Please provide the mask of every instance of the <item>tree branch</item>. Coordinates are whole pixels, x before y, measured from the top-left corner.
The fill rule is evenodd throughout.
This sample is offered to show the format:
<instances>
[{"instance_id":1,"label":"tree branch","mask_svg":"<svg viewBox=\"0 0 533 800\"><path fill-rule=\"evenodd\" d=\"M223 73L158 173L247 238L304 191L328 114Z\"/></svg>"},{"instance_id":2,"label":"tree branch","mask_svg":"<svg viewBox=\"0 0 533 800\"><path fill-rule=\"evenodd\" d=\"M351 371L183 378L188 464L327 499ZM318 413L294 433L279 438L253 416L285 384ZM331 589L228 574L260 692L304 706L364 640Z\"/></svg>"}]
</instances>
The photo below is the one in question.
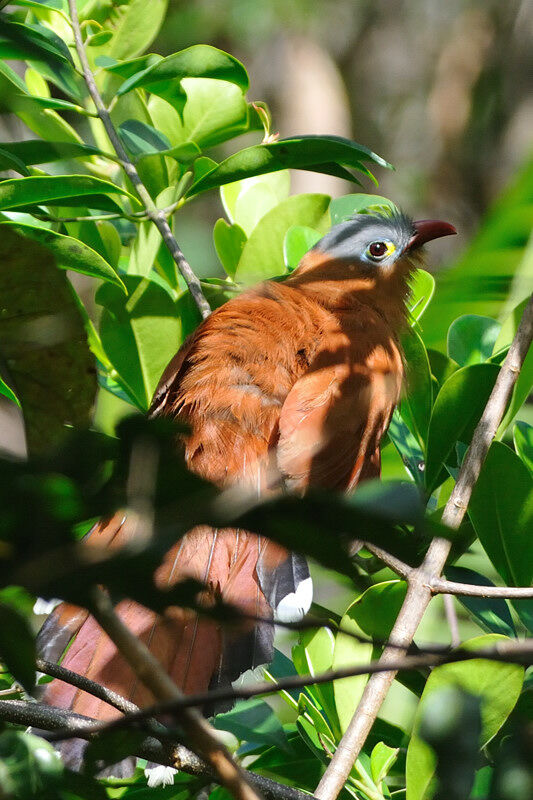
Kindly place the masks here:
<instances>
[{"instance_id":1,"label":"tree branch","mask_svg":"<svg viewBox=\"0 0 533 800\"><path fill-rule=\"evenodd\" d=\"M432 597L431 583L441 575L451 548L451 540L436 537L432 542L421 566L409 573L407 594L390 636L395 648L386 647L379 662L387 671L379 672L368 681L362 697L348 728L315 792L319 800L334 800L341 790L364 744L396 674L395 662L398 654L397 646L408 648L412 641ZM482 416L477 426L460 470L457 481L443 512L442 522L454 530L458 528L466 512L471 495L492 441L501 421L533 337L533 296L525 309L518 329L500 371Z\"/></svg>"},{"instance_id":2,"label":"tree branch","mask_svg":"<svg viewBox=\"0 0 533 800\"><path fill-rule=\"evenodd\" d=\"M72 25L76 50L79 58L87 88L96 108L98 116L103 124L109 139L118 157L123 168L135 189L146 210L147 215L157 227L163 240L186 283L191 295L204 319L210 314L211 310L209 305L203 294L199 280L190 266L173 235L164 211L158 209L141 179L137 170L124 148L106 107L99 92L87 58L82 38L77 9L76 0L68 0L69 9Z\"/></svg>"},{"instance_id":3,"label":"tree branch","mask_svg":"<svg viewBox=\"0 0 533 800\"><path fill-rule=\"evenodd\" d=\"M37 670L47 675L69 684L102 700L117 709L123 713L132 713L139 710L138 706L117 693L77 673L67 669L57 664L37 658L36 663Z\"/></svg>"},{"instance_id":4,"label":"tree branch","mask_svg":"<svg viewBox=\"0 0 533 800\"><path fill-rule=\"evenodd\" d=\"M493 598L514 599L520 599L533 598L533 587L512 587L486 586L474 584L466 584L447 580L440 578L435 578L430 585L432 592L436 594L438 593L452 595Z\"/></svg>"},{"instance_id":5,"label":"tree branch","mask_svg":"<svg viewBox=\"0 0 533 800\"><path fill-rule=\"evenodd\" d=\"M413 570L414 568L376 545L368 542L363 542L365 548L384 563L388 567L394 572L402 578L407 579Z\"/></svg>"},{"instance_id":6,"label":"tree branch","mask_svg":"<svg viewBox=\"0 0 533 800\"><path fill-rule=\"evenodd\" d=\"M98 623L116 645L119 650L143 684L151 691L155 698L161 701L182 701L184 696L141 640L134 636L117 615L107 594L96 586L92 592L92 602L90 610ZM219 740L207 721L195 708L184 708L180 714L180 722L194 749L207 761L219 780L237 800L258 800L258 795L248 781L245 772L233 759L230 753Z\"/></svg>"},{"instance_id":7,"label":"tree branch","mask_svg":"<svg viewBox=\"0 0 533 800\"><path fill-rule=\"evenodd\" d=\"M523 640L503 641L491 647L473 651L460 648L452 652L447 648L436 646L418 654L403 656L384 665L380 659L366 664L328 670L316 675L299 675L289 676L276 681L266 681L249 686L221 688L204 693L184 696L140 709L123 718L95 722L91 731L96 733L111 729L124 728L161 715L175 714L193 706L201 707L208 703L216 703L225 701L246 700L254 697L273 694L283 690L288 691L360 675L379 673L392 670L403 671L439 666L443 664L483 659L507 663L517 663L529 666L533 663L533 638ZM52 739L60 740L77 735L76 729L69 728L56 734Z\"/></svg>"},{"instance_id":8,"label":"tree branch","mask_svg":"<svg viewBox=\"0 0 533 800\"><path fill-rule=\"evenodd\" d=\"M0 700L0 719L10 723L34 727L45 731L72 730L76 737L86 740L93 738L96 720L73 712L38 703L13 700ZM148 736L136 748L135 756L166 766L171 766L189 774L197 776L204 776L216 781L217 777L206 763L183 745L170 745L159 741L154 737ZM248 781L264 796L265 800L311 800L313 796L262 776L246 772Z\"/></svg>"}]
</instances>

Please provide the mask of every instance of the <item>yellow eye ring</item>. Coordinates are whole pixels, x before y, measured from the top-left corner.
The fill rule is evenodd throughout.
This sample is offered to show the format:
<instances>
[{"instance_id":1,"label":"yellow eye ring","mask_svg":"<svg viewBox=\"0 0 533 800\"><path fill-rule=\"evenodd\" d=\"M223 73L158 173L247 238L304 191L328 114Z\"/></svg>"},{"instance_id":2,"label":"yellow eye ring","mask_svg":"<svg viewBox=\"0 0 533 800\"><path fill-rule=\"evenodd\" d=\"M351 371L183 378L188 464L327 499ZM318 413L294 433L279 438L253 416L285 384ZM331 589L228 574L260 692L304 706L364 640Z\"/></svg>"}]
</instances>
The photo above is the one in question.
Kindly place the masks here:
<instances>
[{"instance_id":1,"label":"yellow eye ring","mask_svg":"<svg viewBox=\"0 0 533 800\"><path fill-rule=\"evenodd\" d=\"M391 241L385 240L387 241L375 241L370 243L366 249L365 256L374 261L380 261L394 253L396 249L395 245Z\"/></svg>"}]
</instances>

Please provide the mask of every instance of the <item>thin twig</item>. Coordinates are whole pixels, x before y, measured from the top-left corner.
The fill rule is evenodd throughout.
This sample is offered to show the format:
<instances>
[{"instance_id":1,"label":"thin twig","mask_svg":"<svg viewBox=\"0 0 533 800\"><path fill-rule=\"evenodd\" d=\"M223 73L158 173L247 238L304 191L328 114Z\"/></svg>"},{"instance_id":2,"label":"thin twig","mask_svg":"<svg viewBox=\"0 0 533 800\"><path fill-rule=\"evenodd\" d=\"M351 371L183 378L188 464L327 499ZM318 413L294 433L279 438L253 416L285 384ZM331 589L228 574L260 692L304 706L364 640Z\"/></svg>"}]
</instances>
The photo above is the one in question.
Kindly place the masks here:
<instances>
[{"instance_id":1,"label":"thin twig","mask_svg":"<svg viewBox=\"0 0 533 800\"><path fill-rule=\"evenodd\" d=\"M450 639L452 647L459 647L461 639L460 636L458 620L455 606L453 596L449 594L445 594L443 598L444 608L445 614L450 632Z\"/></svg>"},{"instance_id":2,"label":"thin twig","mask_svg":"<svg viewBox=\"0 0 533 800\"><path fill-rule=\"evenodd\" d=\"M141 640L134 636L117 615L107 594L96 586L92 591L91 612L101 627L115 644L142 683L149 689L157 700L181 702L184 696ZM248 783L246 775L242 769L233 759L226 747L221 743L205 718L194 708L184 708L180 715L180 722L193 748L208 762L220 781L237 800L258 800L258 796L252 786Z\"/></svg>"},{"instance_id":3,"label":"thin twig","mask_svg":"<svg viewBox=\"0 0 533 800\"><path fill-rule=\"evenodd\" d=\"M401 577L407 579L413 570L411 566L379 547L369 542L364 542L364 547L381 561L394 572Z\"/></svg>"},{"instance_id":4,"label":"thin twig","mask_svg":"<svg viewBox=\"0 0 533 800\"><path fill-rule=\"evenodd\" d=\"M87 740L93 739L96 720L73 712L48 706L44 704L22 701L1 700L0 705L0 719L10 723L33 727L46 731L67 730L76 731L76 738ZM171 745L158 741L154 736L148 736L136 747L135 755L153 762L178 769L191 775L204 776L216 781L216 777L208 765L184 745ZM268 778L246 771L247 779L263 796L266 800L313 800L312 796L293 788L278 783Z\"/></svg>"},{"instance_id":5,"label":"thin twig","mask_svg":"<svg viewBox=\"0 0 533 800\"><path fill-rule=\"evenodd\" d=\"M533 587L512 587L486 586L474 584L466 584L447 580L440 578L436 578L430 583L431 592L452 595L492 598L515 599L520 599L533 598Z\"/></svg>"},{"instance_id":6,"label":"thin twig","mask_svg":"<svg viewBox=\"0 0 533 800\"><path fill-rule=\"evenodd\" d=\"M482 416L476 428L459 473L458 479L443 512L442 522L453 529L458 529L466 512L474 486L478 478L490 446L502 419L533 337L533 296L524 312L518 329L500 371ZM334 800L342 789L371 729L396 674L395 662L398 656L398 648L386 647L379 662L387 671L378 673L368 681L361 699L347 730L317 788L315 793L319 800ZM431 583L441 575L451 548L451 540L436 537L432 542L421 566L409 573L407 594L389 639L397 646L409 647L432 597Z\"/></svg>"},{"instance_id":7,"label":"thin twig","mask_svg":"<svg viewBox=\"0 0 533 800\"><path fill-rule=\"evenodd\" d=\"M98 89L86 55L80 28L76 0L68 0L70 14L77 53L82 67L84 77L88 90L111 143L116 152L122 166L143 204L146 210L147 215L157 227L164 242L184 279L193 298L203 318L209 316L211 309L203 294L199 280L190 266L173 235L165 215L162 211L158 210L146 187L142 181L135 166L127 154L111 119L109 112L104 103Z\"/></svg>"},{"instance_id":8,"label":"thin twig","mask_svg":"<svg viewBox=\"0 0 533 800\"><path fill-rule=\"evenodd\" d=\"M49 676L60 680L100 699L124 713L133 713L139 710L138 706L125 698L121 695L79 674L57 664L41 659L37 659L36 664L37 670Z\"/></svg>"},{"instance_id":9,"label":"thin twig","mask_svg":"<svg viewBox=\"0 0 533 800\"><path fill-rule=\"evenodd\" d=\"M248 686L220 688L203 693L187 696L155 704L118 719L96 722L91 730L94 733L112 729L125 728L144 720L163 715L175 714L193 706L201 707L208 703L217 703L227 701L246 700L256 697L318 685L359 675L374 674L392 670L399 671L415 670L450 663L483 659L507 663L518 663L528 666L533 663L533 638L523 640L503 641L489 648L483 648L473 651L460 648L454 651L435 646L434 652L403 656L384 665L380 660L372 661L367 664L327 670L315 675L300 675L288 676L275 681L266 681ZM73 737L72 729L58 732L54 740Z\"/></svg>"}]
</instances>

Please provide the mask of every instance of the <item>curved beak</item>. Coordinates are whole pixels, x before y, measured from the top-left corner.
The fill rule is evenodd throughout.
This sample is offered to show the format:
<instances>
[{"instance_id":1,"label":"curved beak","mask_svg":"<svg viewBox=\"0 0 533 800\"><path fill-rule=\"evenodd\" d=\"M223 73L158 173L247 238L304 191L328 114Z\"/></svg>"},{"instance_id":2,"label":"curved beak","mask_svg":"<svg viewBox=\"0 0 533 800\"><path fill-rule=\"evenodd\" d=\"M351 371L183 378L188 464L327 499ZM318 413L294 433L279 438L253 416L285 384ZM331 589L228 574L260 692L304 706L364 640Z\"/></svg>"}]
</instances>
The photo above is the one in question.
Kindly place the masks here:
<instances>
[{"instance_id":1,"label":"curved beak","mask_svg":"<svg viewBox=\"0 0 533 800\"><path fill-rule=\"evenodd\" d=\"M426 243L433 240L444 236L457 234L456 228L449 223L438 220L421 220L413 222L413 226L415 231L407 246L407 250L415 249L422 246Z\"/></svg>"}]
</instances>

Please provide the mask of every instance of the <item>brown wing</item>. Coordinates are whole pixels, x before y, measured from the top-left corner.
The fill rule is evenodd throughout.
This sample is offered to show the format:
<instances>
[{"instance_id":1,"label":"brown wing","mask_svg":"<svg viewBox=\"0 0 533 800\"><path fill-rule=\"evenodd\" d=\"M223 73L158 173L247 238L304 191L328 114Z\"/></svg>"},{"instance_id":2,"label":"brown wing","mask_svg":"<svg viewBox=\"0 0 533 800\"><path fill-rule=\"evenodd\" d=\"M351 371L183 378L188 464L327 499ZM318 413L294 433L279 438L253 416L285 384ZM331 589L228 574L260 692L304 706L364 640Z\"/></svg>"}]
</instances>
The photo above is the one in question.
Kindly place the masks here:
<instances>
[{"instance_id":1,"label":"brown wing","mask_svg":"<svg viewBox=\"0 0 533 800\"><path fill-rule=\"evenodd\" d=\"M376 312L363 305L356 314L343 314L325 335L311 367L295 384L288 395L280 415L277 463L289 486L302 490L309 486L352 489L362 477L368 478L379 474L379 443L389 423L392 412L399 398L403 370L399 349L389 329Z\"/></svg>"}]
</instances>

